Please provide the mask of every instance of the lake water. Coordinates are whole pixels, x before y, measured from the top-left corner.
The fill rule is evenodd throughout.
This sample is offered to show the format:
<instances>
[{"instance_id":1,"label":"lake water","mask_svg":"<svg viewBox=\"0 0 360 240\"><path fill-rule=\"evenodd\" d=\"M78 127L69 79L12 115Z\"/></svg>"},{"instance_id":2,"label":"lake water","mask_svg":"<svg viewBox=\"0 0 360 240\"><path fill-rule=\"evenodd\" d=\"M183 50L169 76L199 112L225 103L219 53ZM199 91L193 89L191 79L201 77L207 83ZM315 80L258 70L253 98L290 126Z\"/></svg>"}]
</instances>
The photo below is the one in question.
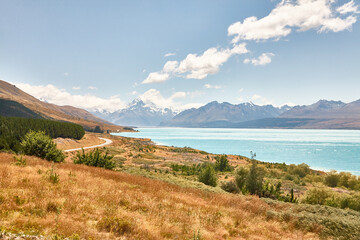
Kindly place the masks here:
<instances>
[{"instance_id":1,"label":"lake water","mask_svg":"<svg viewBox=\"0 0 360 240\"><path fill-rule=\"evenodd\" d=\"M113 134L127 137L144 138L150 138L154 142L162 145L182 147L186 146L218 154L235 154L250 157L250 151L256 152L256 159L263 161L295 164L306 163L315 169L324 170L328 170L347 171L360 176L360 131L356 130L322 130L278 129L256 129L190 128L138 128L139 132L128 132Z\"/></svg>"}]
</instances>

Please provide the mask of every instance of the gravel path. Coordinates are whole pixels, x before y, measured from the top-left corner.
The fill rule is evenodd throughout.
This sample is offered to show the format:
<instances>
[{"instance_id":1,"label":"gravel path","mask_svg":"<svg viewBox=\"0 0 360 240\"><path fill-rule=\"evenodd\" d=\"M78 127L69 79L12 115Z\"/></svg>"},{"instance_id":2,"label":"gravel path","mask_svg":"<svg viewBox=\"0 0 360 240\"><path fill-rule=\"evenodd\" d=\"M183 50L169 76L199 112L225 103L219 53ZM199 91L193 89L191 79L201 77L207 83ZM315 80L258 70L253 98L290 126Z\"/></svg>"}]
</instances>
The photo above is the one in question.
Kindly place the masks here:
<instances>
[{"instance_id":1,"label":"gravel path","mask_svg":"<svg viewBox=\"0 0 360 240\"><path fill-rule=\"evenodd\" d=\"M84 149L89 149L93 148L102 147L108 145L112 143L112 140L104 138L99 137L99 139L104 140L105 140L105 143L104 143L97 145L87 147L79 148L64 150L64 152L69 152L76 151Z\"/></svg>"}]
</instances>

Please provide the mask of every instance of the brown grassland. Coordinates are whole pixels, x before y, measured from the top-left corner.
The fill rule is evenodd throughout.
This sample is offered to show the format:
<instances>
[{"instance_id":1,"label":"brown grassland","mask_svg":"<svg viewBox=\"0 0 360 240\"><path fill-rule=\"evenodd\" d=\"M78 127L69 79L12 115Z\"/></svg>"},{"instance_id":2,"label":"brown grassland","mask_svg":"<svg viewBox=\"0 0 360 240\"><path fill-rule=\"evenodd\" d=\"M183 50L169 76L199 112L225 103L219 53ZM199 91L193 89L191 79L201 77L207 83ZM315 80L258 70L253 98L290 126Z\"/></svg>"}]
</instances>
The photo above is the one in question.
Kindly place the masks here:
<instances>
[{"instance_id":1,"label":"brown grassland","mask_svg":"<svg viewBox=\"0 0 360 240\"><path fill-rule=\"evenodd\" d=\"M26 157L27 166L21 167L14 165L13 155L2 153L0 157L0 193L1 205L0 224L6 229L44 235L79 236L83 238L102 239L110 239L122 236L132 239L190 239L195 235L199 234L202 239L224 239L232 237L241 239L315 239L317 235L297 230L289 223L266 219L266 212L270 209L269 205L255 197L236 196L228 194L211 193L196 189L184 188L171 184L138 176L70 163L57 164L54 168L60 179L58 183L52 183L49 179L49 174L52 164L44 160L33 157Z\"/></svg>"},{"instance_id":2,"label":"brown grassland","mask_svg":"<svg viewBox=\"0 0 360 240\"><path fill-rule=\"evenodd\" d=\"M198 182L194 176L177 176L173 172L165 173L171 163L200 163L211 160L214 155L191 149L156 146L146 139L139 140L105 135L100 135L113 139L113 144L105 148L113 155L119 166L116 171L99 168L73 164L71 159L75 153L69 153L65 163L55 164L35 157L25 156L26 165L20 166L15 164L14 155L7 153L0 153L0 230L16 233L22 233L56 239L66 238L71 239L316 239L323 238L346 239L357 239L360 234L360 212L338 209L325 206L287 203L277 201L260 199L254 196L227 193L219 187L210 187ZM237 156L229 156L230 164L235 165L248 165L248 159ZM87 134L84 139L77 143L86 146L93 145L98 134ZM161 174L153 169L163 170Z\"/></svg>"}]
</instances>

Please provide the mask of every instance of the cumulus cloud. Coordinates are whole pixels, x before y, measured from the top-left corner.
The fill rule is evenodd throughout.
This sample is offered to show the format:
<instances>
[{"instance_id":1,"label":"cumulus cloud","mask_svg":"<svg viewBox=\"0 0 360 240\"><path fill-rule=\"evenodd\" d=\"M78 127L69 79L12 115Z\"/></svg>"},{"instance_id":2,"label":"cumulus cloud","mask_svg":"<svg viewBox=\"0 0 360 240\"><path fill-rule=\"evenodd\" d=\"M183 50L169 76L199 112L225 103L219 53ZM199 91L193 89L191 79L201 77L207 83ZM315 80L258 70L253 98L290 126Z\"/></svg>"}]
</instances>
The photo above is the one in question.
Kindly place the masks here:
<instances>
[{"instance_id":1,"label":"cumulus cloud","mask_svg":"<svg viewBox=\"0 0 360 240\"><path fill-rule=\"evenodd\" d=\"M172 109L176 111L181 111L190 108L198 106L202 106L204 104L195 103L185 104L185 105L175 101L178 99L185 98L188 94L184 92L177 92L173 93L170 97L166 98L159 91L155 89L150 89L138 97L145 103L145 104L150 105L154 104L159 107L164 108L168 108Z\"/></svg>"},{"instance_id":2,"label":"cumulus cloud","mask_svg":"<svg viewBox=\"0 0 360 240\"><path fill-rule=\"evenodd\" d=\"M277 40L290 34L294 28L300 31L306 31L312 29L316 29L319 33L329 31L337 32L345 30L350 30L352 26L357 20L356 15L358 6L354 2L353 0L337 8L333 5L337 2L333 0L298 0L294 1L290 0L282 0L270 13L270 14L260 19L254 16L246 18L243 22L236 22L229 26L228 31L228 36L234 36L232 42L236 43L242 40L264 40L273 39ZM339 13L343 15L348 13L348 16L340 16Z\"/></svg>"},{"instance_id":3,"label":"cumulus cloud","mask_svg":"<svg viewBox=\"0 0 360 240\"><path fill-rule=\"evenodd\" d=\"M166 53L164 56L164 57L175 56L177 54L175 53Z\"/></svg>"},{"instance_id":4,"label":"cumulus cloud","mask_svg":"<svg viewBox=\"0 0 360 240\"><path fill-rule=\"evenodd\" d=\"M75 90L80 90L82 88L79 86L73 86L72 89Z\"/></svg>"},{"instance_id":5,"label":"cumulus cloud","mask_svg":"<svg viewBox=\"0 0 360 240\"><path fill-rule=\"evenodd\" d=\"M34 86L29 84L23 83L15 84L18 88L37 98L47 102L59 105L69 105L89 110L94 110L103 109L112 112L122 108L125 106L124 102L117 96L113 96L109 98L102 98L92 95L73 95L68 92L64 89L60 89L53 85L42 85Z\"/></svg>"},{"instance_id":6,"label":"cumulus cloud","mask_svg":"<svg viewBox=\"0 0 360 240\"><path fill-rule=\"evenodd\" d=\"M272 53L263 53L257 58L250 59L248 58L243 61L246 64L250 63L254 65L255 66L262 65L266 65L270 63L271 63L273 55L274 56L276 55Z\"/></svg>"},{"instance_id":7,"label":"cumulus cloud","mask_svg":"<svg viewBox=\"0 0 360 240\"><path fill-rule=\"evenodd\" d=\"M146 79L142 82L143 84L152 83L157 83L164 82L169 79L169 74L167 73L157 72L154 72L150 73Z\"/></svg>"},{"instance_id":8,"label":"cumulus cloud","mask_svg":"<svg viewBox=\"0 0 360 240\"><path fill-rule=\"evenodd\" d=\"M210 74L214 74L218 72L220 67L233 55L238 55L248 53L245 43L234 45L233 48L220 49L216 48L210 48L208 49L200 55L194 54L188 54L186 58L180 62L176 61L170 61L166 62L162 70L158 72L154 72L150 73L146 79L142 82L143 84L150 83L154 83L163 82L169 79L172 75L184 77L190 79L202 79L206 78Z\"/></svg>"},{"instance_id":9,"label":"cumulus cloud","mask_svg":"<svg viewBox=\"0 0 360 240\"><path fill-rule=\"evenodd\" d=\"M210 88L217 89L221 89L222 87L218 85L205 84L204 87L207 89L212 89Z\"/></svg>"},{"instance_id":10,"label":"cumulus cloud","mask_svg":"<svg viewBox=\"0 0 360 240\"><path fill-rule=\"evenodd\" d=\"M93 90L97 90L99 88L92 86L88 86L88 89Z\"/></svg>"}]
</instances>

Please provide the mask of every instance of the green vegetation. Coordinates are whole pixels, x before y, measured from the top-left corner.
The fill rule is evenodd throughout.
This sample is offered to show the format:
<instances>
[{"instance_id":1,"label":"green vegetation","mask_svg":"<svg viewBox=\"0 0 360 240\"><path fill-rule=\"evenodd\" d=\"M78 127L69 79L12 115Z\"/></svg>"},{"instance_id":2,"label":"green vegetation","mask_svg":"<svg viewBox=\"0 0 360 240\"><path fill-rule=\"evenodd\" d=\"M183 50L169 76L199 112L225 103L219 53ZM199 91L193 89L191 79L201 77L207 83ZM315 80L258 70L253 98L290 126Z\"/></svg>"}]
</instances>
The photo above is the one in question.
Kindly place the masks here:
<instances>
[{"instance_id":1,"label":"green vegetation","mask_svg":"<svg viewBox=\"0 0 360 240\"><path fill-rule=\"evenodd\" d=\"M0 117L0 150L11 150L15 152L21 152L21 147L20 143L22 139L30 130L37 131L43 131L52 138L56 138L58 137L80 139L84 136L85 133L83 128L79 125L71 123L61 122L42 119L34 119L15 117Z\"/></svg>"},{"instance_id":2,"label":"green vegetation","mask_svg":"<svg viewBox=\"0 0 360 240\"><path fill-rule=\"evenodd\" d=\"M229 164L229 162L226 155L223 155L219 156L219 155L215 157L216 162L215 165L215 169L218 171L223 172L228 171L232 171L232 167Z\"/></svg>"},{"instance_id":3,"label":"green vegetation","mask_svg":"<svg viewBox=\"0 0 360 240\"><path fill-rule=\"evenodd\" d=\"M215 187L217 184L217 176L215 171L213 167L209 164L208 164L204 166L204 167L200 172L198 177L199 181L207 185Z\"/></svg>"},{"instance_id":4,"label":"green vegetation","mask_svg":"<svg viewBox=\"0 0 360 240\"><path fill-rule=\"evenodd\" d=\"M13 117L35 118L42 118L41 116L23 105L17 102L11 100L1 99L0 100L0 116Z\"/></svg>"},{"instance_id":5,"label":"green vegetation","mask_svg":"<svg viewBox=\"0 0 360 240\"><path fill-rule=\"evenodd\" d=\"M112 160L114 156L113 155L109 155L107 151L103 152L103 151L96 148L96 149L87 153L86 154L83 148L81 153L80 150L73 159L74 163L77 164L84 164L90 166L99 167L107 169L114 169L116 166L115 162Z\"/></svg>"},{"instance_id":6,"label":"green vegetation","mask_svg":"<svg viewBox=\"0 0 360 240\"><path fill-rule=\"evenodd\" d=\"M65 158L65 156L62 151L57 149L55 144L49 136L44 133L46 132L39 131L37 132L30 130L24 137L20 144L22 148L21 148L24 154L29 155L36 156L49 161L59 162L63 162Z\"/></svg>"}]
</instances>

